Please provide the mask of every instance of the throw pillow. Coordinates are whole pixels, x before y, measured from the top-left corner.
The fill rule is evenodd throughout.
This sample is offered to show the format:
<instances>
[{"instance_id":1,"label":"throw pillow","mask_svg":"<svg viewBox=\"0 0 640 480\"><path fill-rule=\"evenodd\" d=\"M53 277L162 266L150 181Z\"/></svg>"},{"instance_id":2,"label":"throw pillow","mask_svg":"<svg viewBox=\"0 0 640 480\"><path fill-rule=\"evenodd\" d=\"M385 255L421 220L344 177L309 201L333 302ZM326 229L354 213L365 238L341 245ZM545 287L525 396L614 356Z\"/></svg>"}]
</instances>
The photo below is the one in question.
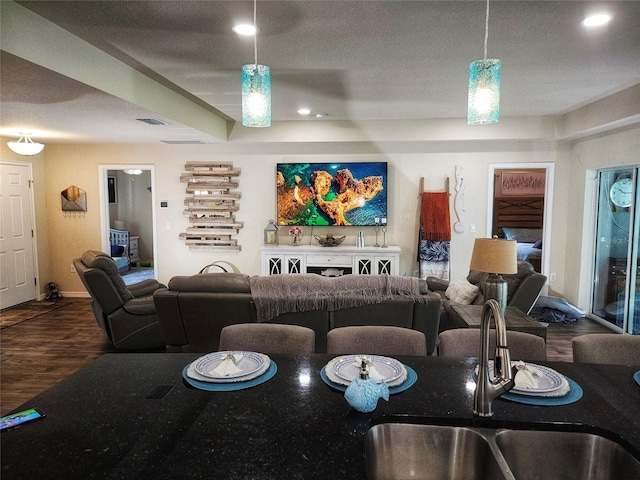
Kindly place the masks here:
<instances>
[{"instance_id":1,"label":"throw pillow","mask_svg":"<svg viewBox=\"0 0 640 480\"><path fill-rule=\"evenodd\" d=\"M462 304L468 305L472 303L476 297L479 291L479 287L472 284L465 279L457 279L450 282L448 287L445 292L445 294L451 301Z\"/></svg>"},{"instance_id":2,"label":"throw pillow","mask_svg":"<svg viewBox=\"0 0 640 480\"><path fill-rule=\"evenodd\" d=\"M124 246L118 245L111 245L111 257L121 257L124 252Z\"/></svg>"}]
</instances>

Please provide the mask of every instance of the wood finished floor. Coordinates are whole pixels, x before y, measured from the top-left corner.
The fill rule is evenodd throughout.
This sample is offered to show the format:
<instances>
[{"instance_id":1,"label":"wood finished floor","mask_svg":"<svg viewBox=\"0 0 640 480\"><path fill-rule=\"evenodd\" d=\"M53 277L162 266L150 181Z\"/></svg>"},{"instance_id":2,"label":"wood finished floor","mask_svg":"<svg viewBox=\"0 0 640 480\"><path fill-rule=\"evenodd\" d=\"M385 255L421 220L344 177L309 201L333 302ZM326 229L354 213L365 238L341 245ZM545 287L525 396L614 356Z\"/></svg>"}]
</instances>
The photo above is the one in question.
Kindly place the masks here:
<instances>
[{"instance_id":1,"label":"wood finished floor","mask_svg":"<svg viewBox=\"0 0 640 480\"><path fill-rule=\"evenodd\" d=\"M98 326L91 311L89 299L65 298L68 305L13 326L0 330L0 414L5 415L32 398L103 354L116 352L104 333ZM611 333L609 329L589 319L583 318L572 324L550 324L547 333L547 354L550 361L572 361L571 340L574 336L590 333Z\"/></svg>"}]
</instances>

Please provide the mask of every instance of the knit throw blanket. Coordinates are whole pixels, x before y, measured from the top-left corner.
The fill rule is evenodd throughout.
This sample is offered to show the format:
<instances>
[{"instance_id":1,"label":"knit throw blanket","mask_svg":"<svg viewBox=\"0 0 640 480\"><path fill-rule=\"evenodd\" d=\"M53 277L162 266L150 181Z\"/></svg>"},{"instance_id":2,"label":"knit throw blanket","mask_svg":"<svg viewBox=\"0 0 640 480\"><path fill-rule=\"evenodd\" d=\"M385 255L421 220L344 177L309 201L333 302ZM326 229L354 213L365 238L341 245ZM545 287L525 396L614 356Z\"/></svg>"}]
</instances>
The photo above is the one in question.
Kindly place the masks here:
<instances>
[{"instance_id":1,"label":"knit throw blanket","mask_svg":"<svg viewBox=\"0 0 640 480\"><path fill-rule=\"evenodd\" d=\"M256 306L258 322L265 322L282 314L290 312L300 312L316 310L337 310L377 303L399 296L412 299L417 302L428 302L427 297L420 294L419 280L417 278L385 275L349 275L338 277L326 277L314 274L283 274L267 276L250 276L250 284L253 300Z\"/></svg>"}]
</instances>

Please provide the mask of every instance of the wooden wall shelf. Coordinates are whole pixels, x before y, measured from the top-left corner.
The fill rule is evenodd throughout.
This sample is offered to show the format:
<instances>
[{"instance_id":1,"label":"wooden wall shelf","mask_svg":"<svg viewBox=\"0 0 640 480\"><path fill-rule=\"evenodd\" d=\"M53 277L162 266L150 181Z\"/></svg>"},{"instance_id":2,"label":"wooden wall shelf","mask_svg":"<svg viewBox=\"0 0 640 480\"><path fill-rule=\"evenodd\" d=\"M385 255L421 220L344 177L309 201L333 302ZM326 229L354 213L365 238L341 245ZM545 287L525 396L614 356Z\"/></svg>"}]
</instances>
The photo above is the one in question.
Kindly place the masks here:
<instances>
[{"instance_id":1,"label":"wooden wall shelf","mask_svg":"<svg viewBox=\"0 0 640 480\"><path fill-rule=\"evenodd\" d=\"M241 193L230 189L238 188L239 183L236 179L240 174L240 169L234 169L232 163L221 162L215 163L203 163L187 162L185 166L185 172L181 174L180 181L187 183L184 215L188 216L190 225L186 232L182 232L179 236L190 249L196 250L241 251L241 246L237 244L237 239L233 238L243 226L243 222L236 221L234 213L239 210L239 206L236 202L241 198Z\"/></svg>"}]
</instances>

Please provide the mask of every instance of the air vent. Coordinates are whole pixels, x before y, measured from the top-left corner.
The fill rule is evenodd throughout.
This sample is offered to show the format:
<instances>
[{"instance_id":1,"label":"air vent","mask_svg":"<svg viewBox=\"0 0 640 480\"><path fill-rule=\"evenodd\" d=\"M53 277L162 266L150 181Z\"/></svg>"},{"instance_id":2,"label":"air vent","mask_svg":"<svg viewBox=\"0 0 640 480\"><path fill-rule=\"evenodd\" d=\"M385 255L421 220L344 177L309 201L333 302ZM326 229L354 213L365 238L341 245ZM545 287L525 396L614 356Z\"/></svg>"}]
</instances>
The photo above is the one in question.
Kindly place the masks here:
<instances>
[{"instance_id":1,"label":"air vent","mask_svg":"<svg viewBox=\"0 0 640 480\"><path fill-rule=\"evenodd\" d=\"M163 143L170 144L205 144L207 143L201 141L195 140L177 140L175 141L165 140L160 141Z\"/></svg>"},{"instance_id":2,"label":"air vent","mask_svg":"<svg viewBox=\"0 0 640 480\"><path fill-rule=\"evenodd\" d=\"M137 120L150 125L166 125L166 123L162 121L156 119L150 118L139 118L135 120Z\"/></svg>"}]
</instances>

